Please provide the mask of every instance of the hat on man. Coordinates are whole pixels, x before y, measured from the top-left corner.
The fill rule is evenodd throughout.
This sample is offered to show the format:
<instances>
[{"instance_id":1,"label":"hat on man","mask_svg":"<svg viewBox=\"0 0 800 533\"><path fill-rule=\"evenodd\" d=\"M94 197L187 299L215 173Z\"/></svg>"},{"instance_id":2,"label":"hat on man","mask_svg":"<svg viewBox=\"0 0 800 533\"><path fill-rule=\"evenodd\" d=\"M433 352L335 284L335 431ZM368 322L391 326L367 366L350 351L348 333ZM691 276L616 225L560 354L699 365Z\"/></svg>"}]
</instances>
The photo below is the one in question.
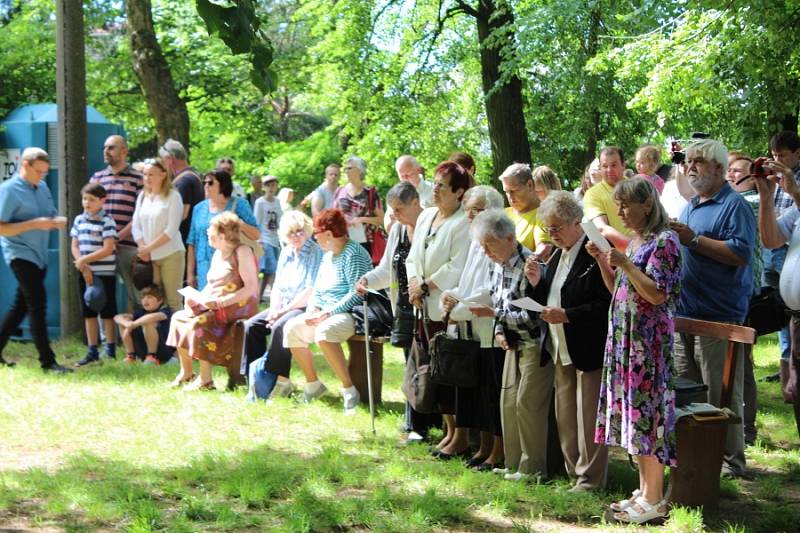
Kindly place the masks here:
<instances>
[{"instance_id":1,"label":"hat on man","mask_svg":"<svg viewBox=\"0 0 800 533\"><path fill-rule=\"evenodd\" d=\"M267 183L274 182L272 181L276 182L278 181L278 177L273 175L267 175L262 178L262 184L266 185Z\"/></svg>"},{"instance_id":2,"label":"hat on man","mask_svg":"<svg viewBox=\"0 0 800 533\"><path fill-rule=\"evenodd\" d=\"M94 276L91 284L87 286L83 296L86 306L95 312L100 313L106 305L106 296L102 282L99 276Z\"/></svg>"}]
</instances>

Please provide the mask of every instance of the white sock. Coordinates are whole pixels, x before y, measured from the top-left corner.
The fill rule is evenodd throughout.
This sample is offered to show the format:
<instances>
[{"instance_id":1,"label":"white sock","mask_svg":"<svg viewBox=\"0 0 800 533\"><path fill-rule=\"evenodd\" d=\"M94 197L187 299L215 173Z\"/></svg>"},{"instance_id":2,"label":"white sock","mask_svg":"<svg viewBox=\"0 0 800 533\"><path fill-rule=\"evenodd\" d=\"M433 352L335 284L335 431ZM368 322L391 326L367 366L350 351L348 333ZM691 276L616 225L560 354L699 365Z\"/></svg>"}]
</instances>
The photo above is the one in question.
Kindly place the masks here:
<instances>
[{"instance_id":1,"label":"white sock","mask_svg":"<svg viewBox=\"0 0 800 533\"><path fill-rule=\"evenodd\" d=\"M305 392L310 393L314 393L318 391L321 387L322 386L321 381L317 380L312 382L307 382L304 387Z\"/></svg>"},{"instance_id":2,"label":"white sock","mask_svg":"<svg viewBox=\"0 0 800 533\"><path fill-rule=\"evenodd\" d=\"M342 392L344 396L353 396L357 394L358 392L355 386L351 386L347 388L342 388Z\"/></svg>"}]
</instances>

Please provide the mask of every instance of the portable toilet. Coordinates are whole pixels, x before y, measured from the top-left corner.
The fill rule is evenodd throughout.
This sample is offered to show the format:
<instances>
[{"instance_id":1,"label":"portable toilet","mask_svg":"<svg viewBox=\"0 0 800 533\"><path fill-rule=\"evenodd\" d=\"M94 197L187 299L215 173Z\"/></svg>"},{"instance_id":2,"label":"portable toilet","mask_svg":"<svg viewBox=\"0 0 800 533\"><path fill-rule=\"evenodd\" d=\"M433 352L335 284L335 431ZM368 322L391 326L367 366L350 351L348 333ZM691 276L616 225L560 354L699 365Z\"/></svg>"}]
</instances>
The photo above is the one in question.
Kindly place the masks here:
<instances>
[{"instance_id":1,"label":"portable toilet","mask_svg":"<svg viewBox=\"0 0 800 533\"><path fill-rule=\"evenodd\" d=\"M39 147L47 151L50 157L50 169L45 179L56 202L59 194L58 112L56 103L25 105L17 108L0 122L0 180L8 179L16 173L21 162L20 157L23 150L28 147ZM103 159L103 145L107 136L117 134L122 135L124 131L122 125L110 123L96 108L87 105L87 167L90 175L106 166ZM55 339L61 336L60 318L59 233L53 230L50 235L47 272L45 286L48 295L47 308L47 325L50 338ZM17 285L16 279L5 261L0 261L0 320L13 303ZM31 339L27 318L15 336L21 339ZM68 221L67 231L72 224Z\"/></svg>"}]
</instances>

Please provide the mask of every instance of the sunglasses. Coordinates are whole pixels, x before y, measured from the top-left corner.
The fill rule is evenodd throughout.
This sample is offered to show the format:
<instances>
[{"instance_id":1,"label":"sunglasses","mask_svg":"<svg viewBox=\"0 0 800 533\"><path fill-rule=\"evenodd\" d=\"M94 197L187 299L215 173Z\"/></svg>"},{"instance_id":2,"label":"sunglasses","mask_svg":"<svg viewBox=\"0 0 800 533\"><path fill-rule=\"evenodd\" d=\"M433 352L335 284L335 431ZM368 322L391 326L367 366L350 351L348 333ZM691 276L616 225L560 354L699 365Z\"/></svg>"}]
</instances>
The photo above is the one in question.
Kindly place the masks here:
<instances>
[{"instance_id":1,"label":"sunglasses","mask_svg":"<svg viewBox=\"0 0 800 533\"><path fill-rule=\"evenodd\" d=\"M211 186L215 183L214 180L204 180L203 183L204 186Z\"/></svg>"}]
</instances>

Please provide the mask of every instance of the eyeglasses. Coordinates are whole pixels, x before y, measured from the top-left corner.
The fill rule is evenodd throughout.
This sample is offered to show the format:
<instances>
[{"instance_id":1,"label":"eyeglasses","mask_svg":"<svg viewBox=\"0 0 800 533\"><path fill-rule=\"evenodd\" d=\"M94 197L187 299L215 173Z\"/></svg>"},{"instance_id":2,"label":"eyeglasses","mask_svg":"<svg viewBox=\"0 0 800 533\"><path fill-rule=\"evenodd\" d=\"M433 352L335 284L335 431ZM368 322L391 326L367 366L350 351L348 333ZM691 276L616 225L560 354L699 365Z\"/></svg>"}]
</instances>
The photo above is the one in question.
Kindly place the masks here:
<instances>
[{"instance_id":1,"label":"eyeglasses","mask_svg":"<svg viewBox=\"0 0 800 533\"><path fill-rule=\"evenodd\" d=\"M468 212L468 213L476 215L486 210L483 208L472 207L465 210Z\"/></svg>"},{"instance_id":2,"label":"eyeglasses","mask_svg":"<svg viewBox=\"0 0 800 533\"><path fill-rule=\"evenodd\" d=\"M204 186L211 186L215 183L214 180L204 180L203 183Z\"/></svg>"},{"instance_id":3,"label":"eyeglasses","mask_svg":"<svg viewBox=\"0 0 800 533\"><path fill-rule=\"evenodd\" d=\"M565 226L566 225L562 225L558 226L550 226L544 227L542 228L545 233L549 235L552 234L560 232Z\"/></svg>"},{"instance_id":4,"label":"eyeglasses","mask_svg":"<svg viewBox=\"0 0 800 533\"><path fill-rule=\"evenodd\" d=\"M288 233L288 237L292 238L293 237L297 238L305 235L305 230L301 228L296 230L295 230Z\"/></svg>"}]
</instances>

